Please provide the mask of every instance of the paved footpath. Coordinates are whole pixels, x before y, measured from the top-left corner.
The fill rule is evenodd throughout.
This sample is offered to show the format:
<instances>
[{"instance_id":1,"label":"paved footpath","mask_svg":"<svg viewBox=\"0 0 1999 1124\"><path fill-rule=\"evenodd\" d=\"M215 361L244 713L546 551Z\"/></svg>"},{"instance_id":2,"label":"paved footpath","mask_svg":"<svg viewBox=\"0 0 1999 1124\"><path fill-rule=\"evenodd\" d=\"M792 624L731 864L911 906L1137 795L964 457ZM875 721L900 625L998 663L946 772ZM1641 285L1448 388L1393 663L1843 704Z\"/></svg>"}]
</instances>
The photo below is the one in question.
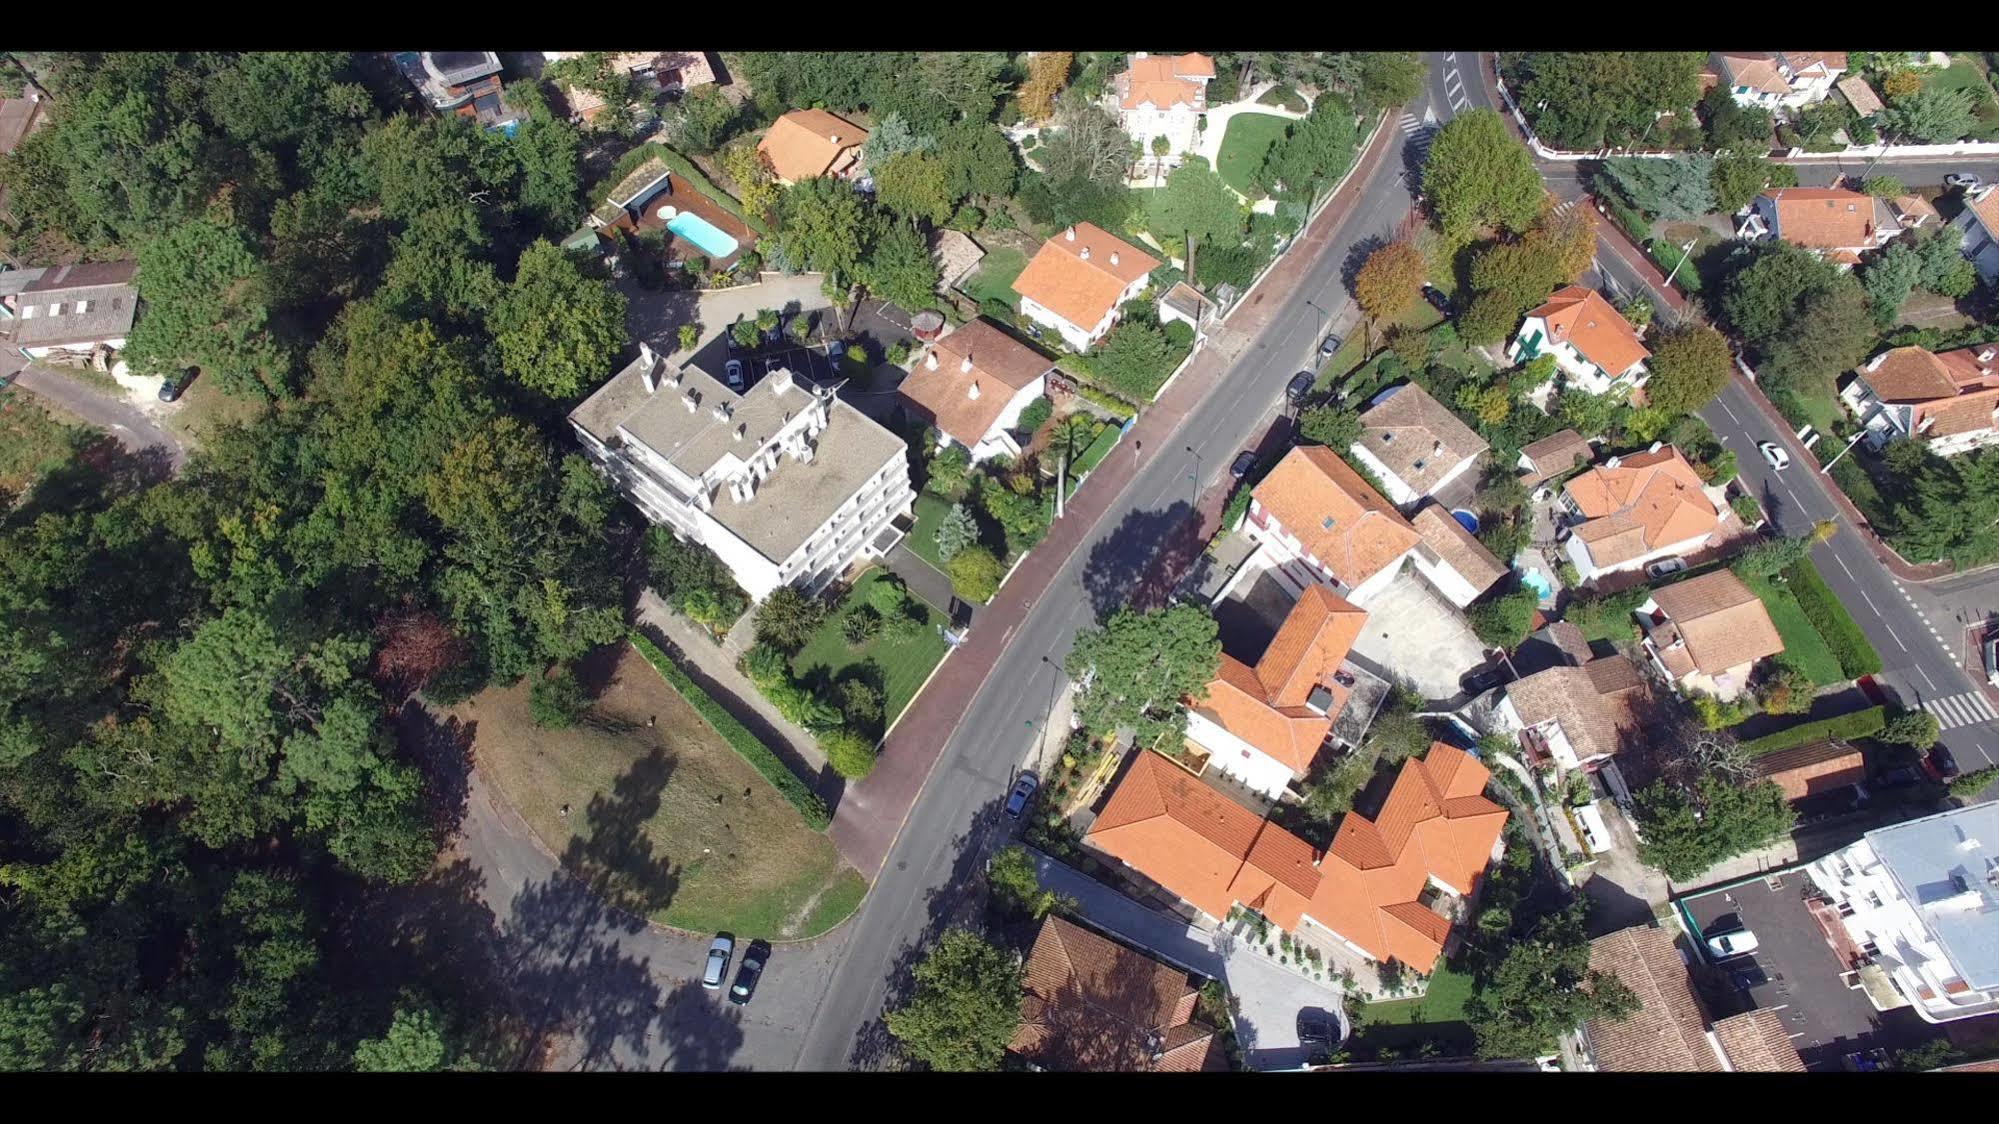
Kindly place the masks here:
<instances>
[{"instance_id":1,"label":"paved footpath","mask_svg":"<svg viewBox=\"0 0 1999 1124\"><path fill-rule=\"evenodd\" d=\"M871 880L879 873L890 848L944 746L1022 620L1135 476L1141 459L1168 450L1173 433L1190 410L1217 387L1236 360L1237 347L1205 345L1106 460L1094 470L1045 539L1026 556L989 606L981 610L979 626L943 665L884 742L876 772L841 796L829 833L843 855ZM1397 129L1381 128L1352 176L1264 280L1227 318L1222 334L1246 342L1263 329L1283 302L1271 296L1294 288L1329 249L1334 230L1402 138Z\"/></svg>"}]
</instances>

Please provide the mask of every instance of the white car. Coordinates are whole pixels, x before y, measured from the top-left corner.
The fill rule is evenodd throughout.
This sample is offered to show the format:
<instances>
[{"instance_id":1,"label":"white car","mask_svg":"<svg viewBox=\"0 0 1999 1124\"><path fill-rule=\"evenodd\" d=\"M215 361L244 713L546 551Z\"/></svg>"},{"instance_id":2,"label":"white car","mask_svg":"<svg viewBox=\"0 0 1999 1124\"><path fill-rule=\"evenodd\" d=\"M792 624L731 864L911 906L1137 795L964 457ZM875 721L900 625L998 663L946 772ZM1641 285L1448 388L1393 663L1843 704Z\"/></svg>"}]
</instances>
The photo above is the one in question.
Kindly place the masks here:
<instances>
[{"instance_id":1,"label":"white car","mask_svg":"<svg viewBox=\"0 0 1999 1124\"><path fill-rule=\"evenodd\" d=\"M1753 952L1760 946L1753 933L1745 928L1731 932L1709 936L1706 941L1707 947L1716 959L1726 959Z\"/></svg>"},{"instance_id":2,"label":"white car","mask_svg":"<svg viewBox=\"0 0 1999 1124\"><path fill-rule=\"evenodd\" d=\"M1999 685L1999 635L1988 636L1982 645L1983 653L1984 669L1990 683L1994 685Z\"/></svg>"},{"instance_id":3,"label":"white car","mask_svg":"<svg viewBox=\"0 0 1999 1124\"><path fill-rule=\"evenodd\" d=\"M718 990L722 988L733 952L733 938L725 933L717 936L711 944L701 985L707 990Z\"/></svg>"},{"instance_id":4,"label":"white car","mask_svg":"<svg viewBox=\"0 0 1999 1124\"><path fill-rule=\"evenodd\" d=\"M1780 471L1788 467L1790 460L1787 452L1774 442L1765 441L1759 443L1758 447L1764 459L1775 470Z\"/></svg>"},{"instance_id":5,"label":"white car","mask_svg":"<svg viewBox=\"0 0 1999 1124\"><path fill-rule=\"evenodd\" d=\"M1687 568L1687 562L1681 557L1672 557L1650 564L1647 568L1648 576L1655 579L1662 578L1683 571Z\"/></svg>"}]
</instances>

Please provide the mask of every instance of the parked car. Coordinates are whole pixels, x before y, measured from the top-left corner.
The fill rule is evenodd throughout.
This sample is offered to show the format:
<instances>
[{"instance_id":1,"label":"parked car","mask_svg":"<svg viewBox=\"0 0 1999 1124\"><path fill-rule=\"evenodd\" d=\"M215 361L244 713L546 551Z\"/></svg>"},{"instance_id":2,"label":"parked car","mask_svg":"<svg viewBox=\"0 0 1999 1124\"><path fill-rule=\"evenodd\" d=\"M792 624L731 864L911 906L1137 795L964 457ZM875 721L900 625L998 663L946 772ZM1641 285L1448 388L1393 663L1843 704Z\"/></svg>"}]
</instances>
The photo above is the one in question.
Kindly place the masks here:
<instances>
[{"instance_id":1,"label":"parked car","mask_svg":"<svg viewBox=\"0 0 1999 1124\"><path fill-rule=\"evenodd\" d=\"M1300 404L1310 392L1317 377L1311 371L1300 371L1292 377L1287 386L1286 394L1293 404Z\"/></svg>"},{"instance_id":2,"label":"parked car","mask_svg":"<svg viewBox=\"0 0 1999 1124\"><path fill-rule=\"evenodd\" d=\"M1464 674L1460 680L1461 688L1469 695L1476 696L1503 684L1509 680L1504 668L1498 667L1476 668Z\"/></svg>"},{"instance_id":3,"label":"parked car","mask_svg":"<svg viewBox=\"0 0 1999 1124\"><path fill-rule=\"evenodd\" d=\"M1238 480L1245 478L1256 465L1257 459L1255 452L1250 450L1243 450L1231 463L1229 471L1232 478Z\"/></svg>"},{"instance_id":4,"label":"parked car","mask_svg":"<svg viewBox=\"0 0 1999 1124\"><path fill-rule=\"evenodd\" d=\"M1738 991L1747 991L1762 984L1769 982L1769 977L1762 967L1753 960L1749 960L1734 967L1728 976L1732 985Z\"/></svg>"},{"instance_id":5,"label":"parked car","mask_svg":"<svg viewBox=\"0 0 1999 1124\"><path fill-rule=\"evenodd\" d=\"M748 1004L753 995L768 957L771 947L767 941L757 939L747 948L729 992L729 1002L738 1005Z\"/></svg>"},{"instance_id":6,"label":"parked car","mask_svg":"<svg viewBox=\"0 0 1999 1124\"><path fill-rule=\"evenodd\" d=\"M1943 782L1948 782L1960 774L1960 769L1949 749L1940 743L1930 749L1926 758L1927 763L1938 779Z\"/></svg>"},{"instance_id":7,"label":"parked car","mask_svg":"<svg viewBox=\"0 0 1999 1124\"><path fill-rule=\"evenodd\" d=\"M1983 652L1984 668L1989 683L1999 686L1999 631L1986 638L1982 645Z\"/></svg>"},{"instance_id":8,"label":"parked car","mask_svg":"<svg viewBox=\"0 0 1999 1124\"><path fill-rule=\"evenodd\" d=\"M702 983L704 988L710 990L718 990L722 988L733 952L733 937L727 933L721 933L712 941L707 957Z\"/></svg>"},{"instance_id":9,"label":"parked car","mask_svg":"<svg viewBox=\"0 0 1999 1124\"><path fill-rule=\"evenodd\" d=\"M1005 805L1005 814L1011 818L1020 818L1038 787L1038 780L1034 773L1023 771L1013 786Z\"/></svg>"},{"instance_id":10,"label":"parked car","mask_svg":"<svg viewBox=\"0 0 1999 1124\"><path fill-rule=\"evenodd\" d=\"M198 368L189 367L178 373L167 377L163 381L158 393L159 400L165 402L173 402L178 400L198 373Z\"/></svg>"},{"instance_id":11,"label":"parked car","mask_svg":"<svg viewBox=\"0 0 1999 1124\"><path fill-rule=\"evenodd\" d=\"M1647 573L1649 577L1656 579L1662 578L1683 571L1688 568L1684 558L1674 557L1655 562L1647 567Z\"/></svg>"},{"instance_id":12,"label":"parked car","mask_svg":"<svg viewBox=\"0 0 1999 1124\"><path fill-rule=\"evenodd\" d=\"M1338 1023L1334 1017L1321 1008L1306 1008L1298 1011L1295 1018L1296 1031L1300 1043L1331 1044L1337 1040Z\"/></svg>"},{"instance_id":13,"label":"parked car","mask_svg":"<svg viewBox=\"0 0 1999 1124\"><path fill-rule=\"evenodd\" d=\"M1707 947L1716 959L1727 959L1755 951L1759 946L1757 939L1753 933L1745 928L1709 936L1706 940Z\"/></svg>"},{"instance_id":14,"label":"parked car","mask_svg":"<svg viewBox=\"0 0 1999 1124\"><path fill-rule=\"evenodd\" d=\"M1943 177L1943 185L1948 188L1961 188L1968 192L1976 189L1981 186L1980 176L1970 173L1952 173Z\"/></svg>"},{"instance_id":15,"label":"parked car","mask_svg":"<svg viewBox=\"0 0 1999 1124\"><path fill-rule=\"evenodd\" d=\"M744 366L742 361L731 357L725 364L725 380L730 388L739 391L744 390Z\"/></svg>"},{"instance_id":16,"label":"parked car","mask_svg":"<svg viewBox=\"0 0 1999 1124\"><path fill-rule=\"evenodd\" d=\"M1336 334L1328 333L1322 341L1319 350L1319 358L1322 363L1331 359L1340 349L1343 345L1343 340Z\"/></svg>"},{"instance_id":17,"label":"parked car","mask_svg":"<svg viewBox=\"0 0 1999 1124\"><path fill-rule=\"evenodd\" d=\"M1875 779L1875 788L1900 788L1915 785L1921 782L1921 773L1916 766L1903 765L1883 770Z\"/></svg>"},{"instance_id":18,"label":"parked car","mask_svg":"<svg viewBox=\"0 0 1999 1124\"><path fill-rule=\"evenodd\" d=\"M1425 300L1433 306L1443 316L1448 317L1452 315L1452 305L1448 297L1441 290L1426 282L1422 287L1422 294Z\"/></svg>"},{"instance_id":19,"label":"parked car","mask_svg":"<svg viewBox=\"0 0 1999 1124\"><path fill-rule=\"evenodd\" d=\"M1780 471L1789 466L1790 460L1787 452L1774 442L1765 441L1758 444L1758 448L1766 462L1775 470Z\"/></svg>"}]
</instances>

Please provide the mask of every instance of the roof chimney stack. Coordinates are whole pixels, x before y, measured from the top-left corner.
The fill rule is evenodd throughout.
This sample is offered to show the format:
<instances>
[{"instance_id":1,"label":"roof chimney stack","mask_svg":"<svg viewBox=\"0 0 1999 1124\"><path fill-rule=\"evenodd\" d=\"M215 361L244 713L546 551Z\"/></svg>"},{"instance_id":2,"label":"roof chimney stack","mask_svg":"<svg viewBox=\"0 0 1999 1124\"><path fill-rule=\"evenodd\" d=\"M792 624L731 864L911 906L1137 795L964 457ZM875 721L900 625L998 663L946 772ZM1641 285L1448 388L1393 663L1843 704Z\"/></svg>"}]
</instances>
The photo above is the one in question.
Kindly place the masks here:
<instances>
[{"instance_id":1,"label":"roof chimney stack","mask_svg":"<svg viewBox=\"0 0 1999 1124\"><path fill-rule=\"evenodd\" d=\"M934 371L938 370L940 365L936 352L933 350L926 355L924 365L927 370Z\"/></svg>"},{"instance_id":2,"label":"roof chimney stack","mask_svg":"<svg viewBox=\"0 0 1999 1124\"><path fill-rule=\"evenodd\" d=\"M690 413L694 413L698 408L698 401L695 395L691 390L683 394L681 399L686 410Z\"/></svg>"},{"instance_id":3,"label":"roof chimney stack","mask_svg":"<svg viewBox=\"0 0 1999 1124\"><path fill-rule=\"evenodd\" d=\"M972 399L976 399L980 397L981 392L977 381L973 379L968 389L968 398Z\"/></svg>"},{"instance_id":4,"label":"roof chimney stack","mask_svg":"<svg viewBox=\"0 0 1999 1124\"><path fill-rule=\"evenodd\" d=\"M733 440L740 441L745 437L747 427L746 423L739 423L736 427L733 434Z\"/></svg>"},{"instance_id":5,"label":"roof chimney stack","mask_svg":"<svg viewBox=\"0 0 1999 1124\"><path fill-rule=\"evenodd\" d=\"M974 367L973 360L968 352L962 359L960 365L960 369L962 373L970 373Z\"/></svg>"},{"instance_id":6,"label":"roof chimney stack","mask_svg":"<svg viewBox=\"0 0 1999 1124\"><path fill-rule=\"evenodd\" d=\"M1065 240L1071 242L1075 241L1076 232L1074 225L1068 227L1065 233Z\"/></svg>"},{"instance_id":7,"label":"roof chimney stack","mask_svg":"<svg viewBox=\"0 0 1999 1124\"><path fill-rule=\"evenodd\" d=\"M1114 250L1110 255L1109 260L1109 264L1116 267L1119 263L1119 254Z\"/></svg>"},{"instance_id":8,"label":"roof chimney stack","mask_svg":"<svg viewBox=\"0 0 1999 1124\"><path fill-rule=\"evenodd\" d=\"M1087 262L1090 258L1090 246L1084 245L1079 252L1079 259Z\"/></svg>"},{"instance_id":9,"label":"roof chimney stack","mask_svg":"<svg viewBox=\"0 0 1999 1124\"><path fill-rule=\"evenodd\" d=\"M1999 353L1990 347L1985 347L1980 350L1977 355L1977 359L1980 364L1989 364Z\"/></svg>"},{"instance_id":10,"label":"roof chimney stack","mask_svg":"<svg viewBox=\"0 0 1999 1124\"><path fill-rule=\"evenodd\" d=\"M1887 353L1885 351L1871 359L1866 368L1870 372L1876 371L1885 360Z\"/></svg>"}]
</instances>

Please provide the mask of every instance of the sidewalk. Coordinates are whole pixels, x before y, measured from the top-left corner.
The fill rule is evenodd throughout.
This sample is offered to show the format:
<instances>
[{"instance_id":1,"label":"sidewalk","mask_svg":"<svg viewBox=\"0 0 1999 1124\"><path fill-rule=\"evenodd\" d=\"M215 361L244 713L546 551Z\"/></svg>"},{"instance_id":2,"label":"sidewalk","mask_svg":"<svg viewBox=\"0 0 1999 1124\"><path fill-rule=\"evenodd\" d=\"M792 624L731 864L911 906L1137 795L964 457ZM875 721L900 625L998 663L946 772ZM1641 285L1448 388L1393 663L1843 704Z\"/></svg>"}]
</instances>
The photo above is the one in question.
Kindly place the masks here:
<instances>
[{"instance_id":1,"label":"sidewalk","mask_svg":"<svg viewBox=\"0 0 1999 1124\"><path fill-rule=\"evenodd\" d=\"M1137 472L1137 456L1124 456L1121 451L1097 466L1043 541L1032 550L982 613L982 624L939 668L931 682L906 711L882 747L876 771L863 781L848 787L837 806L829 833L843 854L866 877L874 879L939 755L1018 626L1077 549L1118 501ZM1345 183L1300 236L1299 242L1265 277L1278 292L1293 288L1325 252L1348 208L1339 204L1362 196L1401 133L1381 127ZM1170 447L1169 437L1190 410L1217 387L1235 358L1204 346L1159 400L1141 414L1129 437L1156 450ZM1225 322L1231 331L1250 338L1266 327L1282 301L1268 300L1271 289L1264 289L1237 305Z\"/></svg>"}]
</instances>

